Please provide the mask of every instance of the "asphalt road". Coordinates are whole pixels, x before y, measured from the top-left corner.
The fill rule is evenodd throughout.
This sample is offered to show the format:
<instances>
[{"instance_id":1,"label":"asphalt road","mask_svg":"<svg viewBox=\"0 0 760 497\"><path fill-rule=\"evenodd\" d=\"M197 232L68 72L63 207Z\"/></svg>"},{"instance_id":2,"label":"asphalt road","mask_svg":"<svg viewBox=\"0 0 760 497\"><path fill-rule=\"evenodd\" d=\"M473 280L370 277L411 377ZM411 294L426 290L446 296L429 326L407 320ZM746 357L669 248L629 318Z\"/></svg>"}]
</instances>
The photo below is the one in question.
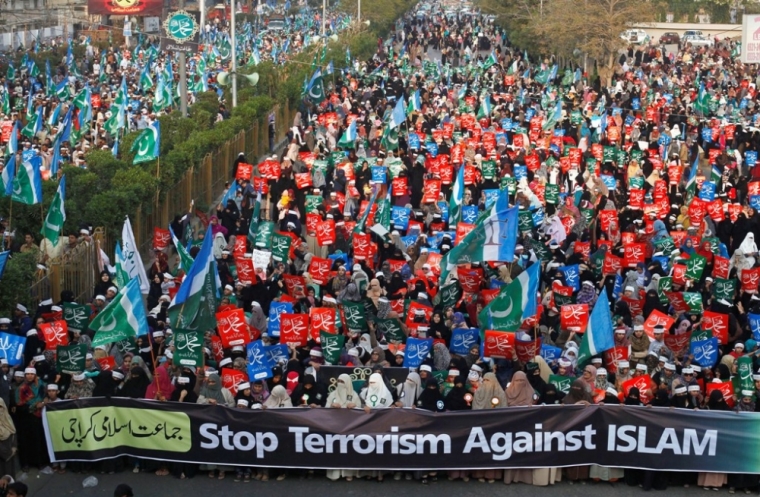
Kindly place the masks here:
<instances>
[{"instance_id":1,"label":"asphalt road","mask_svg":"<svg viewBox=\"0 0 760 497\"><path fill-rule=\"evenodd\" d=\"M601 483L571 484L563 482L547 487L535 487L522 484L514 484L507 486L500 482L489 484L471 480L467 482L447 480L445 474L437 481L424 485L417 481L394 481L388 478L383 482L358 480L333 482L322 476L306 479L290 476L283 481L235 483L229 473L224 481L209 479L204 471L193 479L181 481L170 476L160 477L146 473L134 474L126 472L114 475L93 474L100 481L96 487L82 488L82 482L88 475L67 473L63 475L42 475L30 474L26 482L30 487L29 497L55 497L71 495L79 497L112 497L114 488L120 483L126 483L133 487L135 497L187 497L219 495L226 497L247 497L255 493L259 497L280 497L290 495L307 495L315 497L333 495L354 495L364 497L440 497L442 490L458 497L488 497L509 492L510 496L521 497L534 497L537 492L547 496L562 497L609 497L610 492L614 492L616 497L643 496L643 491L637 487L630 487L622 483ZM669 487L667 497L690 497L705 495L701 488ZM727 488L719 492L727 495Z\"/></svg>"}]
</instances>

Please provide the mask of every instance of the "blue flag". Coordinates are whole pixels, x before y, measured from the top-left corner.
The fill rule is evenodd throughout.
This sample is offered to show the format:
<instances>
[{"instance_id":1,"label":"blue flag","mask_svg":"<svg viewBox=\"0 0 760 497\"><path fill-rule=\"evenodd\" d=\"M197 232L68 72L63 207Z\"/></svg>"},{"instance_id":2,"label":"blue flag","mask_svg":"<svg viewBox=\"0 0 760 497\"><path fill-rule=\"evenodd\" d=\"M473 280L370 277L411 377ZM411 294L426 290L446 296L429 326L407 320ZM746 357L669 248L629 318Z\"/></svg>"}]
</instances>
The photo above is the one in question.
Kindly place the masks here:
<instances>
[{"instance_id":1,"label":"blue flag","mask_svg":"<svg viewBox=\"0 0 760 497\"><path fill-rule=\"evenodd\" d=\"M280 314L285 313L293 313L293 307L291 303L285 302L272 302L269 309L268 330L268 335L275 337L279 337L280 333Z\"/></svg>"},{"instance_id":2,"label":"blue flag","mask_svg":"<svg viewBox=\"0 0 760 497\"><path fill-rule=\"evenodd\" d=\"M566 266L558 268L563 274L567 286L572 286L577 292L580 288L580 275L579 273L580 269L578 264L574 265Z\"/></svg>"},{"instance_id":3,"label":"blue flag","mask_svg":"<svg viewBox=\"0 0 760 497\"><path fill-rule=\"evenodd\" d=\"M477 328L464 329L466 328L458 328L451 331L452 333L450 351L456 354L463 355L467 355L470 349L474 346L478 345L479 341L480 330Z\"/></svg>"},{"instance_id":4,"label":"blue flag","mask_svg":"<svg viewBox=\"0 0 760 497\"><path fill-rule=\"evenodd\" d=\"M10 250L6 251L0 252L0 279L2 279L7 263L8 259L10 255Z\"/></svg>"},{"instance_id":5,"label":"blue flag","mask_svg":"<svg viewBox=\"0 0 760 497\"><path fill-rule=\"evenodd\" d=\"M713 337L706 340L691 342L690 347L690 355L693 355L695 362L702 367L707 367L711 368L716 364L718 357L718 348L719 346L717 337Z\"/></svg>"},{"instance_id":6,"label":"blue flag","mask_svg":"<svg viewBox=\"0 0 760 497\"><path fill-rule=\"evenodd\" d=\"M403 367L410 368L419 368L419 367L432 350L433 342L433 338L425 339L410 338L407 339Z\"/></svg>"},{"instance_id":7,"label":"blue flag","mask_svg":"<svg viewBox=\"0 0 760 497\"><path fill-rule=\"evenodd\" d=\"M6 333L0 333L0 358L6 359L11 367L18 366L24 363L24 349L26 341L26 337L22 337Z\"/></svg>"},{"instance_id":8,"label":"blue flag","mask_svg":"<svg viewBox=\"0 0 760 497\"><path fill-rule=\"evenodd\" d=\"M272 377L272 365L269 360L264 346L260 339L248 344L246 347L246 362L249 381L256 381L266 379Z\"/></svg>"}]
</instances>

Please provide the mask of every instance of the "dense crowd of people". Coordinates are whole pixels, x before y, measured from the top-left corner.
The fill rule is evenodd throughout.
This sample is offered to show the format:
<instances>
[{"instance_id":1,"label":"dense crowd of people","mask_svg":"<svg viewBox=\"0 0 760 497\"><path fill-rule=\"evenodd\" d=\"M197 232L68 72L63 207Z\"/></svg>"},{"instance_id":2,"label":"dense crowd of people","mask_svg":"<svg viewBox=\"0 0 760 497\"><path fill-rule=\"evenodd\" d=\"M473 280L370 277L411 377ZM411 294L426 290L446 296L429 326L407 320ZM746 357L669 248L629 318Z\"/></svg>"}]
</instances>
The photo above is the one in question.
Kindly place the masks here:
<instances>
[{"instance_id":1,"label":"dense crowd of people","mask_svg":"<svg viewBox=\"0 0 760 497\"><path fill-rule=\"evenodd\" d=\"M565 404L612 404L758 413L760 314L758 251L754 236L760 236L757 109L758 68L739 62L737 41L723 40L708 48L685 45L672 52L653 44L623 50L610 86L576 67L560 68L551 60L534 60L510 44L508 34L489 18L437 4L423 5L401 20L370 60L356 60L324 84L324 96L310 84L283 151L253 166L253 178L240 173L249 162L241 153L233 167L234 184L209 218L192 214L176 217L172 231L195 258L207 232L213 236L213 253L221 284L220 309L244 309L251 339L270 346L280 342L270 310L282 304L321 323L303 344L291 344L263 380L248 379L245 346L223 347L217 329L205 331L203 368L173 364L172 324L166 313L186 271L177 268L172 249L157 250L149 269L148 336L137 337L133 349L102 345L89 350L85 370L73 376L56 372L54 354L46 348L38 326L60 317L62 303L74 299L70 294L0 319L0 331L26 337L23 365L0 364L0 450L18 452L21 467L48 465L41 420L42 407L57 400L112 396L249 409L308 408L342 409L414 408L438 412ZM631 470L593 465L588 467L432 472L327 470L327 478L456 479L546 485L562 480L622 481L649 489L677 485L757 491L759 475ZM541 265L537 315L523 316L508 353L489 356L478 341L462 350L455 338L474 328L478 339L490 324L478 320L488 303L532 265ZM441 282L441 261L487 213L500 191L521 211L514 259L460 265ZM148 471L185 478L204 472L208 477L240 481L282 479L296 471L172 463L124 458L96 463L56 463L55 471ZM578 361L588 316L604 292L613 316L614 346L588 360ZM395 385L387 368L405 367L404 342L410 337L435 339L432 353ZM92 319L119 293L112 274L104 270L92 296ZM371 369L372 374L360 389L346 373L331 383L321 369L329 365ZM318 342L320 328L345 337L339 354L328 354ZM95 329L70 332L70 342L90 345ZM276 261L273 234L291 241ZM224 369L245 374L241 382L225 383ZM346 319L346 310L358 308L363 319ZM519 353L521 343L534 344L533 354ZM119 70L112 67L110 82L118 85Z\"/></svg>"}]
</instances>

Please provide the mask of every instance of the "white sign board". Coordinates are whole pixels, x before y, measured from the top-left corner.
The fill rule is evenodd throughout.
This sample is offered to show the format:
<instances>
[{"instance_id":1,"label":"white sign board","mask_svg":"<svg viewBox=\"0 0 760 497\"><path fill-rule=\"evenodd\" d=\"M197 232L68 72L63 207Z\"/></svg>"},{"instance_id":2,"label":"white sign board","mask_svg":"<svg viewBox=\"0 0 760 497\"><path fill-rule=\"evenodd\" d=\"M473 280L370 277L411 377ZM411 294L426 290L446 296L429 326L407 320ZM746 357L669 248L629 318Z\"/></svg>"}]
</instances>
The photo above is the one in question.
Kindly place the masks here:
<instances>
[{"instance_id":1,"label":"white sign board","mask_svg":"<svg viewBox=\"0 0 760 497\"><path fill-rule=\"evenodd\" d=\"M158 33L160 29L160 17L144 17L144 33Z\"/></svg>"},{"instance_id":2,"label":"white sign board","mask_svg":"<svg viewBox=\"0 0 760 497\"><path fill-rule=\"evenodd\" d=\"M760 15L743 15L742 38L741 63L750 64L760 63Z\"/></svg>"}]
</instances>

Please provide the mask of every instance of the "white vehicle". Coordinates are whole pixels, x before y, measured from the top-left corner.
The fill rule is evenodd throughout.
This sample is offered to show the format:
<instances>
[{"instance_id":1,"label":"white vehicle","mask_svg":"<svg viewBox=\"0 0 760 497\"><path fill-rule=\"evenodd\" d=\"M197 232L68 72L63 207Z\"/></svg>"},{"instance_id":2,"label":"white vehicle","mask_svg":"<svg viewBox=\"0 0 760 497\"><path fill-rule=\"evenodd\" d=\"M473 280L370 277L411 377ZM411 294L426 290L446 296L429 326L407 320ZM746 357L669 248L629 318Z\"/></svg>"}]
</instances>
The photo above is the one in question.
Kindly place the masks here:
<instances>
[{"instance_id":1,"label":"white vehicle","mask_svg":"<svg viewBox=\"0 0 760 497\"><path fill-rule=\"evenodd\" d=\"M683 37L692 36L704 36L703 32L699 30L686 30L684 33Z\"/></svg>"},{"instance_id":2,"label":"white vehicle","mask_svg":"<svg viewBox=\"0 0 760 497\"><path fill-rule=\"evenodd\" d=\"M649 42L650 38L644 30L638 29L630 29L623 32L620 36L620 38L628 43L635 44L644 44Z\"/></svg>"},{"instance_id":3,"label":"white vehicle","mask_svg":"<svg viewBox=\"0 0 760 497\"><path fill-rule=\"evenodd\" d=\"M704 46L709 47L713 46L713 40L707 37L702 35L692 34L685 34L681 39L682 45L690 44L695 47L700 47Z\"/></svg>"}]
</instances>

